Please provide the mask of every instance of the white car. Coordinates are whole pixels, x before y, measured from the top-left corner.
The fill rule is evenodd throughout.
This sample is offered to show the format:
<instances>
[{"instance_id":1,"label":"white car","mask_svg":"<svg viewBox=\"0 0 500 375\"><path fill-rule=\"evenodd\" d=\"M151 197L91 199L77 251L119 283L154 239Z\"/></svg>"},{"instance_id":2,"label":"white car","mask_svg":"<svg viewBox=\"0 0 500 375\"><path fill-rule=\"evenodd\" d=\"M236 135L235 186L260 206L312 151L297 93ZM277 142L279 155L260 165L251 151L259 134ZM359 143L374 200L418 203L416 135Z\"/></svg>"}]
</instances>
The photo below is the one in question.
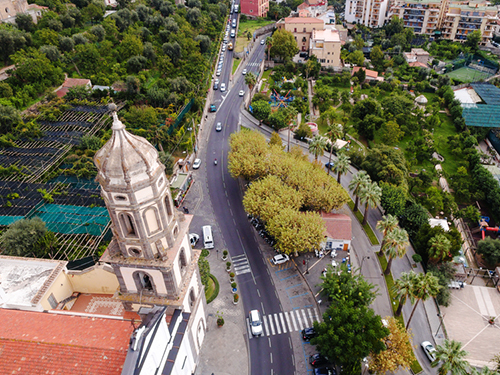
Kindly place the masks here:
<instances>
[{"instance_id":1,"label":"white car","mask_svg":"<svg viewBox=\"0 0 500 375\"><path fill-rule=\"evenodd\" d=\"M289 258L287 254L278 254L273 257L271 261L274 265L277 265L285 263L289 261Z\"/></svg>"},{"instance_id":2,"label":"white car","mask_svg":"<svg viewBox=\"0 0 500 375\"><path fill-rule=\"evenodd\" d=\"M221 92L225 92L226 91L226 87L225 83L221 83L220 86L220 90Z\"/></svg>"},{"instance_id":3,"label":"white car","mask_svg":"<svg viewBox=\"0 0 500 375\"><path fill-rule=\"evenodd\" d=\"M247 69L243 69L242 74L245 75L247 74Z\"/></svg>"},{"instance_id":4,"label":"white car","mask_svg":"<svg viewBox=\"0 0 500 375\"><path fill-rule=\"evenodd\" d=\"M222 47L222 52L225 52L226 51L226 47L224 44Z\"/></svg>"},{"instance_id":5,"label":"white car","mask_svg":"<svg viewBox=\"0 0 500 375\"><path fill-rule=\"evenodd\" d=\"M425 341L420 344L429 361L433 362L437 359L436 358L435 356L436 350L432 344L429 341Z\"/></svg>"},{"instance_id":6,"label":"white car","mask_svg":"<svg viewBox=\"0 0 500 375\"><path fill-rule=\"evenodd\" d=\"M266 44L265 43L265 41L263 38L260 43L262 45Z\"/></svg>"},{"instance_id":7,"label":"white car","mask_svg":"<svg viewBox=\"0 0 500 375\"><path fill-rule=\"evenodd\" d=\"M254 336L258 336L262 335L263 331L262 326L262 321L260 317L260 314L258 310L251 310L249 314L249 323L251 330L252 335Z\"/></svg>"},{"instance_id":8,"label":"white car","mask_svg":"<svg viewBox=\"0 0 500 375\"><path fill-rule=\"evenodd\" d=\"M192 247L194 247L197 243L199 239L199 235L195 233L190 233L189 235L189 239Z\"/></svg>"},{"instance_id":9,"label":"white car","mask_svg":"<svg viewBox=\"0 0 500 375\"><path fill-rule=\"evenodd\" d=\"M216 75L216 76L220 76L221 74L221 70L217 70Z\"/></svg>"},{"instance_id":10,"label":"white car","mask_svg":"<svg viewBox=\"0 0 500 375\"><path fill-rule=\"evenodd\" d=\"M244 90L240 90L239 92L239 96L242 97L244 96Z\"/></svg>"},{"instance_id":11,"label":"white car","mask_svg":"<svg viewBox=\"0 0 500 375\"><path fill-rule=\"evenodd\" d=\"M215 129L217 132L223 131L222 130L222 126L221 122L217 122Z\"/></svg>"},{"instance_id":12,"label":"white car","mask_svg":"<svg viewBox=\"0 0 500 375\"><path fill-rule=\"evenodd\" d=\"M201 159L197 158L196 160L195 158L193 165L193 169L199 169L199 168L201 164Z\"/></svg>"}]
</instances>

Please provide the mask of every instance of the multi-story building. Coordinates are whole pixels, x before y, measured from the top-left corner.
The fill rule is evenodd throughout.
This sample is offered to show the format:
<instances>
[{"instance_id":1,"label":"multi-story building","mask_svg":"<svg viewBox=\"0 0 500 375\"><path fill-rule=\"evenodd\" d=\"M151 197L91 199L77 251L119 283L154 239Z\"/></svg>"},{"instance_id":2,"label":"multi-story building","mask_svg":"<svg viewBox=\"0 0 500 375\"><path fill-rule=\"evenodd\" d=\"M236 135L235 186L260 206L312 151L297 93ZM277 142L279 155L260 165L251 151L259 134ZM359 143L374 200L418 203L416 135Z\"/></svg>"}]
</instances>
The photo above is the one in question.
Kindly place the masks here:
<instances>
[{"instance_id":1,"label":"multi-story building","mask_svg":"<svg viewBox=\"0 0 500 375\"><path fill-rule=\"evenodd\" d=\"M341 44L339 32L333 29L325 29L323 30L313 30L310 42L309 53L316 56L322 67L335 66L340 66L341 64L340 58Z\"/></svg>"},{"instance_id":2,"label":"multi-story building","mask_svg":"<svg viewBox=\"0 0 500 375\"><path fill-rule=\"evenodd\" d=\"M345 11L345 20L350 23L362 24L368 27L374 28L383 26L383 25L387 19L389 0L346 0Z\"/></svg>"},{"instance_id":3,"label":"multi-story building","mask_svg":"<svg viewBox=\"0 0 500 375\"><path fill-rule=\"evenodd\" d=\"M317 17L321 14L325 13L327 10L327 2L323 0L307 0L298 6L297 10L299 14L299 17Z\"/></svg>"},{"instance_id":4,"label":"multi-story building","mask_svg":"<svg viewBox=\"0 0 500 375\"><path fill-rule=\"evenodd\" d=\"M404 21L404 26L413 28L414 34L440 35L441 37L455 41L464 41L468 33L476 30L480 30L482 34L482 39L481 44L484 44L493 37L493 29L498 20L498 10L496 6L491 6L483 1L470 2L441 0L396 0L392 5L390 12L390 16L395 15Z\"/></svg>"},{"instance_id":5,"label":"multi-story building","mask_svg":"<svg viewBox=\"0 0 500 375\"><path fill-rule=\"evenodd\" d=\"M241 0L240 3L241 9L241 13L251 17L265 17L269 8L269 0Z\"/></svg>"},{"instance_id":6,"label":"multi-story building","mask_svg":"<svg viewBox=\"0 0 500 375\"><path fill-rule=\"evenodd\" d=\"M324 21L320 19L316 18L308 17L287 17L277 22L277 29L284 29L292 33L294 36L300 51L305 52L309 51L311 34L315 30L324 30Z\"/></svg>"}]
</instances>

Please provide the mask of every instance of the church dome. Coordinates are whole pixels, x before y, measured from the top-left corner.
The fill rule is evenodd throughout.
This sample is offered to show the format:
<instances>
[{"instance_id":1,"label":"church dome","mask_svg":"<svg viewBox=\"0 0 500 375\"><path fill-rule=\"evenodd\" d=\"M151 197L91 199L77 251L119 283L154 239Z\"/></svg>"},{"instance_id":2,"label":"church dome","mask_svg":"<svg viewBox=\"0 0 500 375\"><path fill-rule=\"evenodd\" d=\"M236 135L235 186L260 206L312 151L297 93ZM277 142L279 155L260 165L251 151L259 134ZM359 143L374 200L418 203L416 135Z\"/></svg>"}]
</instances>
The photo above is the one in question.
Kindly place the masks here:
<instances>
[{"instance_id":1,"label":"church dome","mask_svg":"<svg viewBox=\"0 0 500 375\"><path fill-rule=\"evenodd\" d=\"M131 134L125 130L125 126L118 118L116 111L113 111L113 117L112 134L111 139L94 155L94 162L98 170L98 174L97 178L103 187L109 186L122 187L126 187L148 180L155 175L158 169L162 167L158 159L158 152L147 140L142 137Z\"/></svg>"}]
</instances>

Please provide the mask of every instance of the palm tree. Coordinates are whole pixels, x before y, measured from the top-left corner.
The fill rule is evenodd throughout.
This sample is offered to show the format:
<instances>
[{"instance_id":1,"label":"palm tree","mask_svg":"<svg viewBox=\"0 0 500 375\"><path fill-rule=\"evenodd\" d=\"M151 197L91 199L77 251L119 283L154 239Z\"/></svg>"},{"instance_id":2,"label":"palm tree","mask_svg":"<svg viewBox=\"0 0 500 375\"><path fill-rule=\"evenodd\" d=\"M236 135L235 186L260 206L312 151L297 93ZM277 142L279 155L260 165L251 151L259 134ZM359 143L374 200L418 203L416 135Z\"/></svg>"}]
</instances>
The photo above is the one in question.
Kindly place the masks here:
<instances>
[{"instance_id":1,"label":"palm tree","mask_svg":"<svg viewBox=\"0 0 500 375\"><path fill-rule=\"evenodd\" d=\"M442 345L437 345L435 355L436 359L431 364L432 368L441 365L438 370L438 375L446 375L450 373L453 375L464 375L468 374L468 370L469 364L465 358L468 353L462 349L462 345L459 341L445 339Z\"/></svg>"},{"instance_id":2,"label":"palm tree","mask_svg":"<svg viewBox=\"0 0 500 375\"><path fill-rule=\"evenodd\" d=\"M362 187L359 193L359 197L362 204L364 203L365 205L364 219L363 220L362 225L366 225L367 221L369 207L376 207L380 202L382 194L382 190L381 189L376 182L372 182L362 186Z\"/></svg>"},{"instance_id":3,"label":"palm tree","mask_svg":"<svg viewBox=\"0 0 500 375\"><path fill-rule=\"evenodd\" d=\"M341 175L346 173L349 169L350 163L350 159L347 155L343 154L340 154L333 168L335 170L333 171L337 173L337 181L340 185L341 179Z\"/></svg>"},{"instance_id":4,"label":"palm tree","mask_svg":"<svg viewBox=\"0 0 500 375\"><path fill-rule=\"evenodd\" d=\"M273 40L272 42L272 37L267 37L265 42L267 50L267 59L269 62L270 58L270 49L271 51Z\"/></svg>"},{"instance_id":5,"label":"palm tree","mask_svg":"<svg viewBox=\"0 0 500 375\"><path fill-rule=\"evenodd\" d=\"M250 72L248 72L245 76L245 84L248 85L249 89L252 90L252 89L255 85L257 81L257 78L254 73Z\"/></svg>"},{"instance_id":6,"label":"palm tree","mask_svg":"<svg viewBox=\"0 0 500 375\"><path fill-rule=\"evenodd\" d=\"M385 253L389 258L384 274L389 275L390 274L392 262L395 257L401 258L406 252L406 247L409 243L407 231L398 227L392 231L388 233L384 246Z\"/></svg>"},{"instance_id":7,"label":"palm tree","mask_svg":"<svg viewBox=\"0 0 500 375\"><path fill-rule=\"evenodd\" d=\"M438 234L429 240L430 247L428 251L429 253L429 258L436 262L441 261L450 256L451 243L449 239L443 234Z\"/></svg>"},{"instance_id":8,"label":"palm tree","mask_svg":"<svg viewBox=\"0 0 500 375\"><path fill-rule=\"evenodd\" d=\"M324 150L326 146L326 139L318 135L317 135L310 141L309 146L309 150L315 157L315 161L317 161L319 156L323 155L324 154Z\"/></svg>"},{"instance_id":9,"label":"palm tree","mask_svg":"<svg viewBox=\"0 0 500 375\"><path fill-rule=\"evenodd\" d=\"M371 183L371 179L367 172L363 170L361 170L353 177L349 184L349 189L354 191L353 192L354 196L355 194L355 203L353 211L356 212L358 209L359 198L359 194L363 186L367 184Z\"/></svg>"},{"instance_id":10,"label":"palm tree","mask_svg":"<svg viewBox=\"0 0 500 375\"><path fill-rule=\"evenodd\" d=\"M421 300L426 301L430 297L436 297L442 287L439 283L439 279L430 272L426 273L418 273L413 280L412 295L416 302L413 308L410 316L408 321L406 325L406 329L408 329L414 313L418 304Z\"/></svg>"},{"instance_id":11,"label":"palm tree","mask_svg":"<svg viewBox=\"0 0 500 375\"><path fill-rule=\"evenodd\" d=\"M499 375L499 372L495 371L496 370L491 370L486 366L481 369L482 370L477 370L477 369L472 367L471 370L471 375Z\"/></svg>"},{"instance_id":12,"label":"palm tree","mask_svg":"<svg viewBox=\"0 0 500 375\"><path fill-rule=\"evenodd\" d=\"M383 238L380 250L377 254L381 257L384 253L383 250L386 239L386 237L390 232L396 228L397 228L399 223L397 218L395 216L388 214L387 216L383 216L383 220L378 221L376 227L376 229L382 232Z\"/></svg>"},{"instance_id":13,"label":"palm tree","mask_svg":"<svg viewBox=\"0 0 500 375\"><path fill-rule=\"evenodd\" d=\"M330 126L330 120L327 116L326 120L329 125L328 126L327 131L325 134L328 138L331 144L330 153L328 162L328 166L330 166L331 161L333 152L335 145L336 140L340 137L342 133L342 129L340 124L331 124ZM327 168L327 173L329 176L331 168ZM325 112L326 113L330 113L331 111L330 110Z\"/></svg>"},{"instance_id":14,"label":"palm tree","mask_svg":"<svg viewBox=\"0 0 500 375\"><path fill-rule=\"evenodd\" d=\"M413 272L404 272L400 274L400 278L394 281L393 289L394 295L395 293L397 299L399 299L399 304L395 314L397 316L401 316L402 309L408 298L410 298L411 303L414 303L414 299L412 294L413 282L413 278L417 275Z\"/></svg>"}]
</instances>

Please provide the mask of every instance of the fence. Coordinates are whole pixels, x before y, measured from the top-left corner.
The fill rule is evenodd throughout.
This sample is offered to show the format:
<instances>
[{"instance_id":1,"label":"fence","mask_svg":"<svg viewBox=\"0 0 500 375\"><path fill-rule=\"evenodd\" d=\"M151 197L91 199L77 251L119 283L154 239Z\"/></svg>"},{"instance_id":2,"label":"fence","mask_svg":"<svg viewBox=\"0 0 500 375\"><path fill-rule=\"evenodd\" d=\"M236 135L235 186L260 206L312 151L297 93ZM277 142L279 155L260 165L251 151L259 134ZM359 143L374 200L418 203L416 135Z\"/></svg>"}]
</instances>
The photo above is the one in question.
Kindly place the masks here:
<instances>
[{"instance_id":1,"label":"fence","mask_svg":"<svg viewBox=\"0 0 500 375\"><path fill-rule=\"evenodd\" d=\"M193 97L184 107L180 112L177 117L174 123L170 126L168 130L168 134L171 135L173 131L177 128L183 119L184 115L190 110L194 101Z\"/></svg>"}]
</instances>

